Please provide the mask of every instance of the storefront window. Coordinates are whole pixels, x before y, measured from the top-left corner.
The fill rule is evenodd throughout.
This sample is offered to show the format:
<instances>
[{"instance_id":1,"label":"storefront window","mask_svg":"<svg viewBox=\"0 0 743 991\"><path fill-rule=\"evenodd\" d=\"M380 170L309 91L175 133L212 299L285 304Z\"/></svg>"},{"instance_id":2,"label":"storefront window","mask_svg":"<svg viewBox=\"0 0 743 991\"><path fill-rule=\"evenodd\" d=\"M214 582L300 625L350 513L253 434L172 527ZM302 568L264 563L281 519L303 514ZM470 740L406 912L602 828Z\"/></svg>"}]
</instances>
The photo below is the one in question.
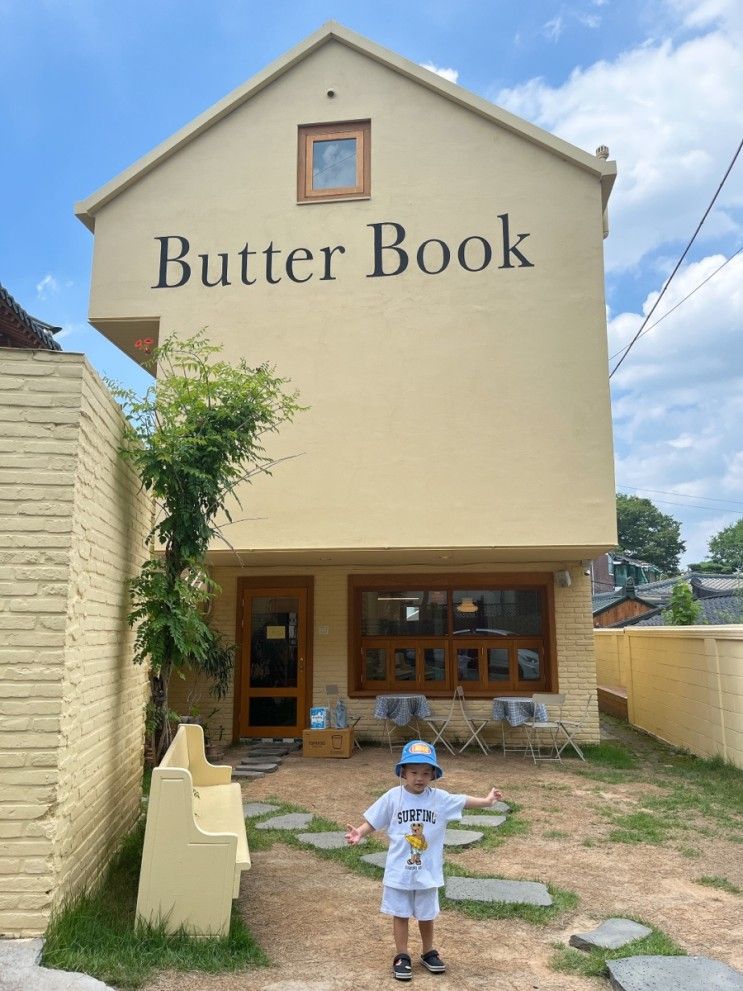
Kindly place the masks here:
<instances>
[{"instance_id":1,"label":"storefront window","mask_svg":"<svg viewBox=\"0 0 743 991\"><path fill-rule=\"evenodd\" d=\"M549 580L500 585L496 576L486 581L480 575L476 583L452 582L429 587L427 582L386 579L365 580L362 575L349 578L349 591L353 603L351 636L357 645L352 654L361 659L351 678L356 691L420 691L435 696L449 694L457 684L464 684L471 695L522 694L551 688L549 673L551 601Z\"/></svg>"}]
</instances>

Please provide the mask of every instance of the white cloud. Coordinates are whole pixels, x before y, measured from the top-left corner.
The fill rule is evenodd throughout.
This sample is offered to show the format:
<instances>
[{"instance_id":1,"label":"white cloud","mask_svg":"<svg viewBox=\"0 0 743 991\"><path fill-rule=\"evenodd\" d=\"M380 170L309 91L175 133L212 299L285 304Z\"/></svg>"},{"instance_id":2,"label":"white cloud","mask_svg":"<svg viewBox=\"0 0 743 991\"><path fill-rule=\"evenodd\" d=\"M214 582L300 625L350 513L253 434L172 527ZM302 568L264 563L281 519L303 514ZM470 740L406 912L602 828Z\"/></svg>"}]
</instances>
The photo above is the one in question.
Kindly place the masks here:
<instances>
[{"instance_id":1,"label":"white cloud","mask_svg":"<svg viewBox=\"0 0 743 991\"><path fill-rule=\"evenodd\" d=\"M693 232L737 146L743 126L743 61L736 23L731 19L722 28L677 44L670 40L638 46L614 59L575 69L566 82L554 88L538 77L494 95L495 102L591 152L600 144L607 144L618 165L618 178L610 203L611 232L606 245L607 269L630 269L654 249L667 245L670 255ZM743 233L743 168L734 169L701 235L705 239L727 232ZM691 0L675 0L685 17L700 19L706 7L724 8L723 0L692 4Z\"/></svg>"},{"instance_id":2,"label":"white cloud","mask_svg":"<svg viewBox=\"0 0 743 991\"><path fill-rule=\"evenodd\" d=\"M601 19L600 15L593 13L580 13L576 15L579 22L588 28L595 29L599 27L601 23Z\"/></svg>"},{"instance_id":3,"label":"white cloud","mask_svg":"<svg viewBox=\"0 0 743 991\"><path fill-rule=\"evenodd\" d=\"M743 351L740 346L740 329L743 325L743 255L739 255L657 327L639 339L612 381L617 484L687 494L690 505L709 505L709 509L685 509L681 498L667 497L682 505L664 505L661 496L641 492L683 523L682 536L687 542L686 561L704 559L709 537L743 514L743 505L735 506L743 500ZM680 269L653 318L661 316L722 264L723 256L711 256ZM658 295L654 292L647 297L640 313L621 313L609 321L610 354L628 343ZM724 504L704 500L727 500L731 513L724 513Z\"/></svg>"},{"instance_id":4,"label":"white cloud","mask_svg":"<svg viewBox=\"0 0 743 991\"><path fill-rule=\"evenodd\" d=\"M542 30L543 35L549 40L553 42L557 42L562 34L564 27L564 22L561 15L558 15L551 19L544 24Z\"/></svg>"},{"instance_id":5,"label":"white cloud","mask_svg":"<svg viewBox=\"0 0 743 991\"><path fill-rule=\"evenodd\" d=\"M451 82L456 84L459 76L459 71L453 68L440 68L429 62L427 63L421 63L421 66L433 72Z\"/></svg>"},{"instance_id":6,"label":"white cloud","mask_svg":"<svg viewBox=\"0 0 743 991\"><path fill-rule=\"evenodd\" d=\"M47 299L49 295L54 295L58 293L59 289L59 283L53 275L47 273L36 286L37 297L42 300Z\"/></svg>"}]
</instances>

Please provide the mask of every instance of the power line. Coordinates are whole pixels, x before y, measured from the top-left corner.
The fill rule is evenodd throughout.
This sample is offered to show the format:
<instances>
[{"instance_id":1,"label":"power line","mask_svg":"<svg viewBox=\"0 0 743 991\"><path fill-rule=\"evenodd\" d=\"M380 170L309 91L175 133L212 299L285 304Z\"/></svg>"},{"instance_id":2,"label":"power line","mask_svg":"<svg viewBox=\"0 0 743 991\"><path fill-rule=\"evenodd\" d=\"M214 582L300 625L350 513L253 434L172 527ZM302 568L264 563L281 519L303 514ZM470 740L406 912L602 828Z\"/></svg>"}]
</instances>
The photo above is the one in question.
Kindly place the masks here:
<instances>
[{"instance_id":1,"label":"power line","mask_svg":"<svg viewBox=\"0 0 743 991\"><path fill-rule=\"evenodd\" d=\"M623 355L609 374L610 380L622 364L631 349L644 330L648 322L671 283L675 275L695 240L701 228L712 208L743 147L743 139L742 139L718 187L697 227L655 302L639 329L626 348Z\"/></svg>"},{"instance_id":2,"label":"power line","mask_svg":"<svg viewBox=\"0 0 743 991\"><path fill-rule=\"evenodd\" d=\"M740 516L741 514L740 510L726 509L720 507L704 506L687 503L679 503L666 500L656 500L652 500L662 505L668 505L680 507L685 509L692 508L702 510L709 512L712 511L731 515Z\"/></svg>"},{"instance_id":3,"label":"power line","mask_svg":"<svg viewBox=\"0 0 743 991\"><path fill-rule=\"evenodd\" d=\"M718 273L743 250L743 246L741 246L716 269L684 297L659 318L656 322L652 324L639 334L637 338L643 336L653 329L669 315L673 312L692 296ZM611 361L625 350L624 346L610 356L609 360Z\"/></svg>"},{"instance_id":4,"label":"power line","mask_svg":"<svg viewBox=\"0 0 743 991\"><path fill-rule=\"evenodd\" d=\"M721 499L713 497L706 497L699 495L688 495L684 493L672 492L661 490L654 490L646 487L634 486L618 482L619 487L633 489L636 491L642 491L685 498L701 499L707 501L730 503L743 506L743 501L731 499Z\"/></svg>"}]
</instances>

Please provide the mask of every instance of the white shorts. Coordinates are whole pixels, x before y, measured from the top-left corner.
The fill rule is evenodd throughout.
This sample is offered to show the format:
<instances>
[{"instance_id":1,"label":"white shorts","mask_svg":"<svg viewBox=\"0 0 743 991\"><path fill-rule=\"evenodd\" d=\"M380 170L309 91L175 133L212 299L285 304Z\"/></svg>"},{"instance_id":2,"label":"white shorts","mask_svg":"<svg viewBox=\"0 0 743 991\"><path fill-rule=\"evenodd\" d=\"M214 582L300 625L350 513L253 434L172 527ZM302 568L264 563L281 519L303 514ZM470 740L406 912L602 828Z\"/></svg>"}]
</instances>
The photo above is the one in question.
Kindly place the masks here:
<instances>
[{"instance_id":1,"label":"white shorts","mask_svg":"<svg viewBox=\"0 0 743 991\"><path fill-rule=\"evenodd\" d=\"M384 886L380 912L402 918L414 918L419 921L432 921L439 915L439 908L438 888L420 889L400 889Z\"/></svg>"}]
</instances>

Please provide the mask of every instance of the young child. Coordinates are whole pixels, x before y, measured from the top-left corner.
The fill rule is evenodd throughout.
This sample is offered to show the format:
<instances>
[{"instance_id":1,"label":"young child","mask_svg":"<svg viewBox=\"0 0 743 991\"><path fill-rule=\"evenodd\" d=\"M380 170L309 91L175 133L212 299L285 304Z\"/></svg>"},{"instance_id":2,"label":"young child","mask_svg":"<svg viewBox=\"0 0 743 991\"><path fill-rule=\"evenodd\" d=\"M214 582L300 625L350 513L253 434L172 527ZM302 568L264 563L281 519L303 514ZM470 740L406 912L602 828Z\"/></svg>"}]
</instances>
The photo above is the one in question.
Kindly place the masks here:
<instances>
[{"instance_id":1,"label":"young child","mask_svg":"<svg viewBox=\"0 0 743 991\"><path fill-rule=\"evenodd\" d=\"M396 950L393 965L393 976L399 980L411 980L412 964L408 949L409 920L414 917L418 922L422 944L421 963L432 973L442 973L447 968L433 945L434 920L439 913L438 888L443 886L443 844L447 822L461 818L463 809L488 808L503 796L493 787L484 799L461 794L453 795L432 785L443 776L434 747L423 740L414 740L405 744L395 770L400 785L389 790L365 811L361 825L357 827L348 824L347 843L356 844L375 830L386 829L390 842L383 882L381 912L393 916L393 934Z\"/></svg>"}]
</instances>

